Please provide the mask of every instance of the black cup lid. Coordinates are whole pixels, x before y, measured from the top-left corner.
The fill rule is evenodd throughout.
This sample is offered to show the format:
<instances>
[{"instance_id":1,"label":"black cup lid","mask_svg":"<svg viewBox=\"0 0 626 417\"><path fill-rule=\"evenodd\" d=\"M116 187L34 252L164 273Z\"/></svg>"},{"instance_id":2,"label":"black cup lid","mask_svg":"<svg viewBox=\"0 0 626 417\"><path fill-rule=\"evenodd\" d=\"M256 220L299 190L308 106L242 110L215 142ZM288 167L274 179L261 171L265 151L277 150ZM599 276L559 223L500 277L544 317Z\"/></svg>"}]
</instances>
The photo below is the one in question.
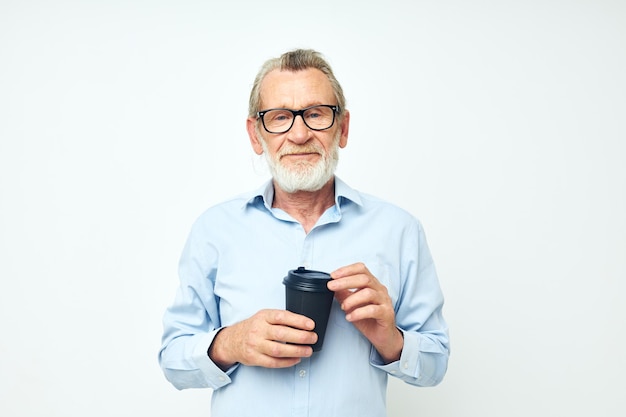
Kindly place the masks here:
<instances>
[{"instance_id":1,"label":"black cup lid","mask_svg":"<svg viewBox=\"0 0 626 417\"><path fill-rule=\"evenodd\" d=\"M306 291L313 291L318 292L329 291L326 284L331 280L330 274L321 271L309 270L303 267L299 267L298 269L290 270L287 275L283 280L283 283L290 288Z\"/></svg>"}]
</instances>

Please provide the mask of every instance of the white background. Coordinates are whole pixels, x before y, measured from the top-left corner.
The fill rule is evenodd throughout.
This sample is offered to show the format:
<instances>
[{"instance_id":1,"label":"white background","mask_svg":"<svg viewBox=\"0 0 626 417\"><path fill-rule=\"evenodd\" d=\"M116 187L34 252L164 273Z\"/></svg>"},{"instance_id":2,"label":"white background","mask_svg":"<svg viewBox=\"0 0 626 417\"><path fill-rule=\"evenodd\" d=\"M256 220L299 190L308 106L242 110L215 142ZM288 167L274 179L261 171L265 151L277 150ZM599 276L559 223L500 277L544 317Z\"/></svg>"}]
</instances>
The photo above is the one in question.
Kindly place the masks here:
<instances>
[{"instance_id":1,"label":"white background","mask_svg":"<svg viewBox=\"0 0 626 417\"><path fill-rule=\"evenodd\" d=\"M339 175L355 188L384 197L411 211L424 223L446 297L445 313L451 329L452 351L448 375L439 387L422 389L391 381L389 391L390 416L623 416L625 412L626 318L626 4L620 0L554 1L278 1L68 1L0 0L0 416L208 416L210 390L177 391L166 382L157 364L162 312L175 295L177 260L192 222L208 206L258 185L268 177L261 160L251 151L245 130L248 92L260 64L294 47L312 47L326 54L344 88L352 115L349 145L341 154Z\"/></svg>"}]
</instances>

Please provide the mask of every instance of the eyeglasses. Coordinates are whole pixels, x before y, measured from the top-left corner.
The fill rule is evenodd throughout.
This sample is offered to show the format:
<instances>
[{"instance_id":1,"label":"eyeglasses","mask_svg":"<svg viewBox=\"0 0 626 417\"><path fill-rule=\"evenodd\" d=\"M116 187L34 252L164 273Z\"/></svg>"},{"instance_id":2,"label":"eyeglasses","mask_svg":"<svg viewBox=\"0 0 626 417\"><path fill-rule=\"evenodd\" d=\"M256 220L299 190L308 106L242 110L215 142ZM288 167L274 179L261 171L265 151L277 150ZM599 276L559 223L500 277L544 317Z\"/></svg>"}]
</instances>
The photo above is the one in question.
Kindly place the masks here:
<instances>
[{"instance_id":1,"label":"eyeglasses","mask_svg":"<svg viewBox=\"0 0 626 417\"><path fill-rule=\"evenodd\" d=\"M296 116L301 116L306 126L311 130L320 131L328 129L333 126L335 119L335 114L339 112L339 107L332 105L316 105L299 110L294 110L281 108L264 110L257 113L258 118L260 118L265 129L268 133L279 134L284 133L290 130L294 123Z\"/></svg>"}]
</instances>

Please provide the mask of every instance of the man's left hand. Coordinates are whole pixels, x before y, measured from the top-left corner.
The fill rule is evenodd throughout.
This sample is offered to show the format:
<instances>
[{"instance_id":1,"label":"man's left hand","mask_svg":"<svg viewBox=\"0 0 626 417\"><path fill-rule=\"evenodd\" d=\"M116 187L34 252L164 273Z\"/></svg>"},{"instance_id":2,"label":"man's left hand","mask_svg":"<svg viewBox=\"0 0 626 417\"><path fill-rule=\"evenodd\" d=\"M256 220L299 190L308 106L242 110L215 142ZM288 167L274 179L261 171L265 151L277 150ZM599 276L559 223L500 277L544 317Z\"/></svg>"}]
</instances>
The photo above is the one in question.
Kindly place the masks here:
<instances>
[{"instance_id":1,"label":"man's left hand","mask_svg":"<svg viewBox=\"0 0 626 417\"><path fill-rule=\"evenodd\" d=\"M375 347L387 364L399 359L403 345L403 335L396 326L394 309L386 287L371 273L363 263L356 263L338 269L330 274L333 280L328 283L328 288L335 292L335 297L340 304L342 309L346 314L346 320L352 323Z\"/></svg>"}]
</instances>

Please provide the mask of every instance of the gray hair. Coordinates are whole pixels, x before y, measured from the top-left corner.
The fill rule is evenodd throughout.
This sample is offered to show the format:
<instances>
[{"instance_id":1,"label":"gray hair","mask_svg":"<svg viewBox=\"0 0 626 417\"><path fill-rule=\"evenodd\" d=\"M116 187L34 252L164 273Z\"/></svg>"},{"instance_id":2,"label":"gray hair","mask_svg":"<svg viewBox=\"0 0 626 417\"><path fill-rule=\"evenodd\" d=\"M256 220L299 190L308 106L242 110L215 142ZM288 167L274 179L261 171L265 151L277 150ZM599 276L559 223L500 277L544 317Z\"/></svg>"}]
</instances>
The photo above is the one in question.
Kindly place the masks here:
<instances>
[{"instance_id":1,"label":"gray hair","mask_svg":"<svg viewBox=\"0 0 626 417\"><path fill-rule=\"evenodd\" d=\"M346 102L341 85L335 77L330 66L320 53L311 49L297 49L286 53L279 57L270 59L265 62L260 69L256 77L250 94L249 105L249 117L255 117L258 111L260 111L261 99L260 93L262 81L268 73L276 69L283 71L291 71L295 72L312 68L317 69L324 73L327 77L331 84L339 109L338 113L341 115L345 109Z\"/></svg>"}]
</instances>

